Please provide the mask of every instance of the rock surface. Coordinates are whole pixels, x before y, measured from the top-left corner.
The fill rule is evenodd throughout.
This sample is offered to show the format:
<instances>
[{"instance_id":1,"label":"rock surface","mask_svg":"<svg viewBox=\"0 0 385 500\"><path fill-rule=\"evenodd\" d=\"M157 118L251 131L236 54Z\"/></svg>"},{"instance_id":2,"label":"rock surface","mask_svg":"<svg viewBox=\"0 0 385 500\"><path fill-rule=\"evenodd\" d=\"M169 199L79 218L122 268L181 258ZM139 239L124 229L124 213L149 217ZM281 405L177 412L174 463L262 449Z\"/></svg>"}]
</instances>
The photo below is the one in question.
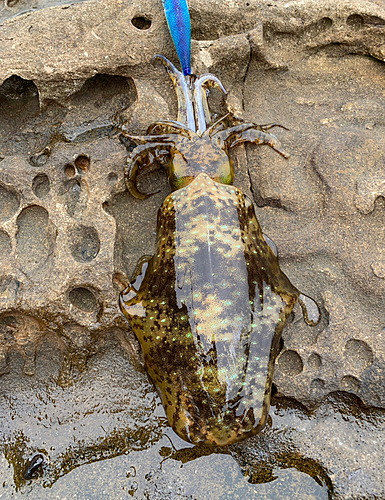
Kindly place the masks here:
<instances>
[{"instance_id":1,"label":"rock surface","mask_svg":"<svg viewBox=\"0 0 385 500\"><path fill-rule=\"evenodd\" d=\"M6 480L5 495L15 495L15 487L24 491L23 469L26 460L38 450L47 457L40 483L50 485L73 468L103 458L149 447L167 433L159 402L141 369L139 347L118 309L119 279L132 273L140 256L153 253L158 208L169 191L165 177L160 172L142 182L162 187L159 193L144 201L132 199L125 190L122 168L128 153L118 134L122 123L133 133L142 133L153 120L176 116L176 99L165 71L150 62L157 52L176 61L160 1L89 1L64 5L38 1L27 5L27 13L13 17L21 7L8 0L0 12L0 286L0 361L1 389L0 418L4 455L14 470L13 486ZM305 325L297 309L283 335L283 347L275 370L276 393L271 425L257 437L227 449L255 483L270 479L272 467L292 467L318 478L335 498L385 498L385 482L383 477L385 385L385 253L384 248L385 150L384 115L385 5L383 1L275 1L191 0L193 69L198 74L210 71L218 76L230 92L236 113L255 123L279 122L291 130L276 133L292 157L287 161L268 148L240 147L235 154L237 186L254 197L261 226L278 246L281 266L294 284L321 304L322 321L315 329ZM176 487L158 498L189 498ZM178 450L180 461L193 459Z\"/></svg>"}]
</instances>

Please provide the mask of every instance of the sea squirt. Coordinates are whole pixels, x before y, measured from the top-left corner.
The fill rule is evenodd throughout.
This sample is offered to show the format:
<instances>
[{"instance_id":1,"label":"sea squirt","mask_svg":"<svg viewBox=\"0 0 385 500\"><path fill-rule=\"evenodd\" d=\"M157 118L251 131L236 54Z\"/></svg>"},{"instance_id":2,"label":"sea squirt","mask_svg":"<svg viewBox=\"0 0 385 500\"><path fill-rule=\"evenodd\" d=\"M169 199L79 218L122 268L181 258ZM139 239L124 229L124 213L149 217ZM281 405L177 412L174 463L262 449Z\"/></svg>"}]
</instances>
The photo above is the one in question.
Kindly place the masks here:
<instances>
[{"instance_id":1,"label":"sea squirt","mask_svg":"<svg viewBox=\"0 0 385 500\"><path fill-rule=\"evenodd\" d=\"M177 121L166 120L150 125L146 136L125 135L137 145L128 158L126 169L126 184L132 195L142 199L150 195L138 191L136 183L137 175L156 162L167 169L172 191L158 211L156 252L153 256L141 258L132 283L121 294L120 305L143 349L145 367L158 390L170 424L179 436L194 444L226 445L258 433L267 422L274 366L283 327L297 300L301 303L306 323L313 325L319 321L319 310L315 302L298 291L280 269L275 245L262 231L255 214L253 203L238 189L233 187L234 169L228 153L233 146L246 141L256 144L267 144L283 156L288 157L276 137L266 131L276 125L261 126L250 123L238 123L227 128L225 124L232 119L229 113L213 123L207 102L206 86L215 86L225 92L219 80L213 75L184 77L164 56L156 56L165 66L176 88L179 109Z\"/></svg>"}]
</instances>

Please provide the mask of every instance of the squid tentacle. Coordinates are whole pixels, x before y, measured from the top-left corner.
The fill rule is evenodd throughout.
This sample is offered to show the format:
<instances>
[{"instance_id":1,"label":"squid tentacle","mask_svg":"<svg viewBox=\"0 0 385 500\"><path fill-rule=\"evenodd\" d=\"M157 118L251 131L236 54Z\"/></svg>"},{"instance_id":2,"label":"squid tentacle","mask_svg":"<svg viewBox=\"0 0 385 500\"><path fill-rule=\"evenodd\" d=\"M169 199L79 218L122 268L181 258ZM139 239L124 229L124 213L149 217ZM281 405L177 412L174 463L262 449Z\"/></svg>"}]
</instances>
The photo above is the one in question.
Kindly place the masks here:
<instances>
[{"instance_id":1,"label":"squid tentacle","mask_svg":"<svg viewBox=\"0 0 385 500\"><path fill-rule=\"evenodd\" d=\"M186 126L193 131L196 131L193 107L189 91L189 85L191 82L192 77L186 77L180 72L176 68L167 58L158 54L153 57L152 62L160 61L165 67L173 83L177 95L178 105L178 114L177 121Z\"/></svg>"},{"instance_id":2,"label":"squid tentacle","mask_svg":"<svg viewBox=\"0 0 385 500\"><path fill-rule=\"evenodd\" d=\"M136 135L127 134L126 132L122 131L122 135L127 138L136 143L139 144L145 145L146 144L154 141L154 135L134 136ZM169 143L173 144L175 141L173 137L171 137L175 134L159 134L161 135L156 135L156 142Z\"/></svg>"},{"instance_id":3,"label":"squid tentacle","mask_svg":"<svg viewBox=\"0 0 385 500\"><path fill-rule=\"evenodd\" d=\"M276 127L282 128L283 129L289 131L289 127L288 129L287 127L275 122L271 123L262 125L258 125L262 131L266 131Z\"/></svg>"},{"instance_id":4,"label":"squid tentacle","mask_svg":"<svg viewBox=\"0 0 385 500\"><path fill-rule=\"evenodd\" d=\"M219 126L223 126L223 121L231 116L231 113L227 113L214 122L206 129L205 134L208 134L210 138L213 138L211 137L219 132L217 130Z\"/></svg>"},{"instance_id":5,"label":"squid tentacle","mask_svg":"<svg viewBox=\"0 0 385 500\"><path fill-rule=\"evenodd\" d=\"M191 139L192 135L192 131L186 126L182 124L177 121L171 120L159 120L148 127L147 131L147 135L153 135L157 137L161 134L179 134L187 137Z\"/></svg>"},{"instance_id":6,"label":"squid tentacle","mask_svg":"<svg viewBox=\"0 0 385 500\"><path fill-rule=\"evenodd\" d=\"M201 75L195 83L194 96L194 101L196 105L197 116L198 126L198 130L202 133L207 129L207 125L211 122L211 116L208 105L206 92L205 90L205 86L215 87L220 90L227 96L227 92L225 88L218 78L214 75L210 74L205 74Z\"/></svg>"},{"instance_id":7,"label":"squid tentacle","mask_svg":"<svg viewBox=\"0 0 385 500\"><path fill-rule=\"evenodd\" d=\"M272 134L265 132L266 128L252 123L245 123L230 128L215 134L215 137L218 141L221 147L227 152L232 148L240 143L249 142L256 144L266 144L283 156L284 158L288 158L291 156L284 151L278 139Z\"/></svg>"},{"instance_id":8,"label":"squid tentacle","mask_svg":"<svg viewBox=\"0 0 385 500\"><path fill-rule=\"evenodd\" d=\"M136 147L132 152L127 161L124 171L125 182L128 190L132 196L138 199L145 199L155 194L160 191L152 193L142 193L137 187L137 176L146 169L155 164L156 160L164 164L169 156L170 158L170 150L173 146L172 144L163 142L154 142L149 145L147 144L142 144Z\"/></svg>"}]
</instances>

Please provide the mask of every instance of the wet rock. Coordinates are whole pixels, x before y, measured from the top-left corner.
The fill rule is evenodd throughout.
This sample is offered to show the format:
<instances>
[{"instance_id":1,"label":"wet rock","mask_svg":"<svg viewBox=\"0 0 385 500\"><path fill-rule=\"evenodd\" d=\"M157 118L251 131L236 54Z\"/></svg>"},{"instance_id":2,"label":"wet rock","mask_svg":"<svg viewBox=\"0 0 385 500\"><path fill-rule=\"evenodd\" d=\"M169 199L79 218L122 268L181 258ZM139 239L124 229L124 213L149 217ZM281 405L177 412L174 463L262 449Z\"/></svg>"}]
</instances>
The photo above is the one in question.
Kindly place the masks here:
<instances>
[{"instance_id":1,"label":"wet rock","mask_svg":"<svg viewBox=\"0 0 385 500\"><path fill-rule=\"evenodd\" d=\"M366 498L383 496L384 482L377 474L376 469L382 470L381 458L385 443L383 431L377 432L384 423L385 412L377 408L364 408L358 399L342 393L333 393L324 398L312 413L299 407L291 400L276 398L271 411L273 424L260 435L252 438L254 445L246 455L240 447L234 447L240 456L240 462L248 471L251 482L258 483L260 477L272 470L272 466L295 466L300 470L305 471L320 482L328 484L330 494L332 498ZM373 438L376 444L375 450L369 441Z\"/></svg>"}]
</instances>

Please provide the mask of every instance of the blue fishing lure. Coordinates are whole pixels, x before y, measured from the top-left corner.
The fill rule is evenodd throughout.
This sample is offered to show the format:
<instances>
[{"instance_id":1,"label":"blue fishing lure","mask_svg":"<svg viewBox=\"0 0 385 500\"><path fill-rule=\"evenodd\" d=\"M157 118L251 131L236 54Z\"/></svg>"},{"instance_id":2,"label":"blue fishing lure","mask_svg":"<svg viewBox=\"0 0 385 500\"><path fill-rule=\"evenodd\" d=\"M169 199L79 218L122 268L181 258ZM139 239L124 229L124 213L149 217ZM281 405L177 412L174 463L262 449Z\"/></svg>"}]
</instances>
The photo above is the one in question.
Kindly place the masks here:
<instances>
[{"instance_id":1,"label":"blue fishing lure","mask_svg":"<svg viewBox=\"0 0 385 500\"><path fill-rule=\"evenodd\" d=\"M191 74L191 30L190 17L187 0L163 0L163 4L166 17L169 28L182 68L183 73L185 76Z\"/></svg>"}]
</instances>

